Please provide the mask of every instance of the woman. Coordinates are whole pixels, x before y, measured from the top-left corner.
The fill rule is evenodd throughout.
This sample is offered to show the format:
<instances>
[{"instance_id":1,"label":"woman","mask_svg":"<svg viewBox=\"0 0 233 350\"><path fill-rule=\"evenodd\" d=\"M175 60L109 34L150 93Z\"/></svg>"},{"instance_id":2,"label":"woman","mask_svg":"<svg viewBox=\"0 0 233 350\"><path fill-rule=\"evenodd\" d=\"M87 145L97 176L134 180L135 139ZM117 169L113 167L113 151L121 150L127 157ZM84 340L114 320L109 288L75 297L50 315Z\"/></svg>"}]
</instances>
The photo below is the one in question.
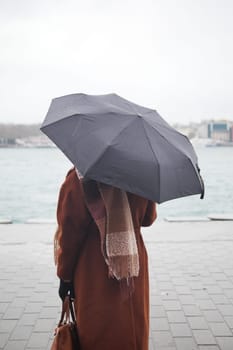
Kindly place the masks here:
<instances>
[{"instance_id":1,"label":"woman","mask_svg":"<svg viewBox=\"0 0 233 350\"><path fill-rule=\"evenodd\" d=\"M85 181L77 176L77 169L72 169L68 173L60 191L57 211L58 231L56 236L57 264L57 274L61 281L59 293L63 300L68 291L75 294L75 308L82 350L147 350L149 333L149 301L148 268L147 254L140 231L140 226L150 226L156 218L155 204L136 195L122 191L113 187L92 181Z\"/></svg>"}]
</instances>

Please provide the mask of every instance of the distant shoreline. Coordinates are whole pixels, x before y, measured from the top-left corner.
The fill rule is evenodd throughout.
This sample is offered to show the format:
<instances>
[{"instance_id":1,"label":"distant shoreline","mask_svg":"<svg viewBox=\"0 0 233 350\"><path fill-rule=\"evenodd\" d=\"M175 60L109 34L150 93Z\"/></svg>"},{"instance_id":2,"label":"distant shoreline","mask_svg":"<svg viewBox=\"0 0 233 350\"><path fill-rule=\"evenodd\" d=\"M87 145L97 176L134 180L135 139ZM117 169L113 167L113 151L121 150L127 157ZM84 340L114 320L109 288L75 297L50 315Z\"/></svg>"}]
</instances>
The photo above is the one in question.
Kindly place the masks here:
<instances>
[{"instance_id":1,"label":"distant shoreline","mask_svg":"<svg viewBox=\"0 0 233 350\"><path fill-rule=\"evenodd\" d=\"M43 148L47 149L52 148L50 149L56 148L56 146L50 145L45 145L47 146L41 145L37 145L39 146L35 145L26 146L16 145L0 145L0 149L36 149L34 148L41 149Z\"/></svg>"}]
</instances>

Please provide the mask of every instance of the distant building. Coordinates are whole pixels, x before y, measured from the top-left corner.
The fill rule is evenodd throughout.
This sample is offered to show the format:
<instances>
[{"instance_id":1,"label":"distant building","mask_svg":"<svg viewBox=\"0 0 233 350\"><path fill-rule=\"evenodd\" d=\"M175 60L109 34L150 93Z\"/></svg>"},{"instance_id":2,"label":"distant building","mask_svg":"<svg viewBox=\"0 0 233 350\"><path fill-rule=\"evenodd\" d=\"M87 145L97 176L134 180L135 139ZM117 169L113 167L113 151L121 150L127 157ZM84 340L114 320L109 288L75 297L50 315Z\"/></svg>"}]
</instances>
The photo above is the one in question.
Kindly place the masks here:
<instances>
[{"instance_id":1,"label":"distant building","mask_svg":"<svg viewBox=\"0 0 233 350\"><path fill-rule=\"evenodd\" d=\"M230 129L230 142L233 142L233 126L231 126Z\"/></svg>"},{"instance_id":2,"label":"distant building","mask_svg":"<svg viewBox=\"0 0 233 350\"><path fill-rule=\"evenodd\" d=\"M198 125L196 136L200 138L207 139L208 137L208 122L205 121Z\"/></svg>"},{"instance_id":3,"label":"distant building","mask_svg":"<svg viewBox=\"0 0 233 350\"><path fill-rule=\"evenodd\" d=\"M223 141L228 142L233 140L231 140L232 136L232 123L231 123L227 121L215 121L208 123L208 138L219 141Z\"/></svg>"},{"instance_id":4,"label":"distant building","mask_svg":"<svg viewBox=\"0 0 233 350\"><path fill-rule=\"evenodd\" d=\"M0 147L4 147L15 146L16 144L16 140L13 138L0 137Z\"/></svg>"},{"instance_id":5,"label":"distant building","mask_svg":"<svg viewBox=\"0 0 233 350\"><path fill-rule=\"evenodd\" d=\"M192 138L195 136L195 128L193 126L189 125L181 125L177 124L174 126L177 131L191 139Z\"/></svg>"},{"instance_id":6,"label":"distant building","mask_svg":"<svg viewBox=\"0 0 233 350\"><path fill-rule=\"evenodd\" d=\"M20 138L16 139L16 143L19 147L34 148L53 148L56 146L52 142L47 136L43 135L38 135L40 136L32 136L24 138Z\"/></svg>"}]
</instances>

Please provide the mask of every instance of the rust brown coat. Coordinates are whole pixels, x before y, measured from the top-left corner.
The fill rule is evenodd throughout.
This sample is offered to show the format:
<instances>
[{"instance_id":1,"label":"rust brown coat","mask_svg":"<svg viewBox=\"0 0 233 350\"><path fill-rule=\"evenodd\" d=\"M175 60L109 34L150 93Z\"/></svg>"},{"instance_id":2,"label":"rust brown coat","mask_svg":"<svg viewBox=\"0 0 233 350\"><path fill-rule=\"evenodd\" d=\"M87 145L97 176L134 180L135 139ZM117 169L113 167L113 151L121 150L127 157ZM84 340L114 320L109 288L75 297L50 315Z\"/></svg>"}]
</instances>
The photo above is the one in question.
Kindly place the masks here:
<instances>
[{"instance_id":1,"label":"rust brown coat","mask_svg":"<svg viewBox=\"0 0 233 350\"><path fill-rule=\"evenodd\" d=\"M147 254L140 231L140 226L150 226L156 218L155 204L138 196L128 193L128 198L131 210L139 253L140 271L139 277L135 278L135 288L132 296L126 299L122 298L122 291L118 281L108 277L108 272L106 264L101 253L99 232L86 207L82 195L82 186L73 168L68 174L60 192L57 213L57 219L60 230L59 243L60 247L58 257L57 276L64 280L69 280L73 279L74 283L76 296L75 305L82 347L83 350L148 350L149 322L149 291Z\"/></svg>"}]
</instances>

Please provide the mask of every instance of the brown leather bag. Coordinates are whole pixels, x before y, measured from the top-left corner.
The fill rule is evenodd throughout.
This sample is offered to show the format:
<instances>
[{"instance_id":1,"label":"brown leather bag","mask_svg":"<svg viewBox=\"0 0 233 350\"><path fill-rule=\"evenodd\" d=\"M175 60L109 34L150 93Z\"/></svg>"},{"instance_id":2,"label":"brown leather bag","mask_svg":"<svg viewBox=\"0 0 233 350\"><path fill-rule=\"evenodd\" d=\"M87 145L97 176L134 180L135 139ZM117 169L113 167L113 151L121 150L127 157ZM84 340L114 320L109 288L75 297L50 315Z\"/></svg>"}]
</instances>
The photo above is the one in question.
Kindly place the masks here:
<instances>
[{"instance_id":1,"label":"brown leather bag","mask_svg":"<svg viewBox=\"0 0 233 350\"><path fill-rule=\"evenodd\" d=\"M76 320L74 312L73 303L69 296L67 296L64 301L62 305L62 311L60 320L57 327L55 331L55 335L51 348L51 350L81 350Z\"/></svg>"}]
</instances>

